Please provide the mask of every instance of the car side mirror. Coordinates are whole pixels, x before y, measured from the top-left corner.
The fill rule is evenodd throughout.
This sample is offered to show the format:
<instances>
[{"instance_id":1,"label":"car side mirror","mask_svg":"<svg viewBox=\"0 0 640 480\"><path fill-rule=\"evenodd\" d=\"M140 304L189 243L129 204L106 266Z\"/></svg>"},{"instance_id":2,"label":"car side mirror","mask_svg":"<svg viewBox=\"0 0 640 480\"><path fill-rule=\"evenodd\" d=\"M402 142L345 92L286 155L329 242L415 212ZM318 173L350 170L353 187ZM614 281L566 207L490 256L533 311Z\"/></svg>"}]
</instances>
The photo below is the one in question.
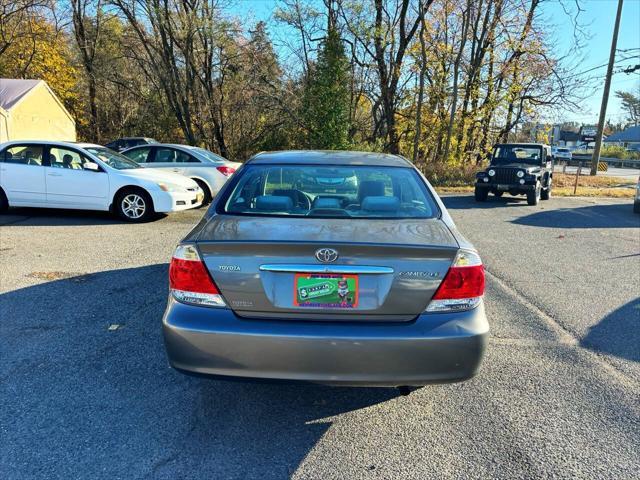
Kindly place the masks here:
<instances>
[{"instance_id":1,"label":"car side mirror","mask_svg":"<svg viewBox=\"0 0 640 480\"><path fill-rule=\"evenodd\" d=\"M83 165L83 170L86 170L95 172L99 172L101 170L100 169L99 165L93 162L85 162Z\"/></svg>"}]
</instances>

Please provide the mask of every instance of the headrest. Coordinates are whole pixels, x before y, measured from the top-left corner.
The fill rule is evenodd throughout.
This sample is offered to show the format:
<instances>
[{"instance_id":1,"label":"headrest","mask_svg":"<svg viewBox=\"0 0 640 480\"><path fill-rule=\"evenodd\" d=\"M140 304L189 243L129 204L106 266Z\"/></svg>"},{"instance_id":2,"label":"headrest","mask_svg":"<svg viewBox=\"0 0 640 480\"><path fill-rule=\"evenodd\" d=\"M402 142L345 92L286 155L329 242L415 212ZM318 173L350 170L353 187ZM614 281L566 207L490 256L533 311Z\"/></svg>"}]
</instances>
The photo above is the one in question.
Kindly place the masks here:
<instances>
[{"instance_id":1,"label":"headrest","mask_svg":"<svg viewBox=\"0 0 640 480\"><path fill-rule=\"evenodd\" d=\"M293 201L290 197L286 196L263 195L256 198L256 209L264 211L289 211L293 209Z\"/></svg>"},{"instance_id":2,"label":"headrest","mask_svg":"<svg viewBox=\"0 0 640 480\"><path fill-rule=\"evenodd\" d=\"M362 200L361 207L362 211L385 212L395 212L399 209L400 205L400 201L397 197L385 196L367 196Z\"/></svg>"},{"instance_id":3,"label":"headrest","mask_svg":"<svg viewBox=\"0 0 640 480\"><path fill-rule=\"evenodd\" d=\"M329 197L316 197L313 202L313 209L337 209L341 208L340 202L337 198Z\"/></svg>"},{"instance_id":4,"label":"headrest","mask_svg":"<svg viewBox=\"0 0 640 480\"><path fill-rule=\"evenodd\" d=\"M274 189L271 195L278 196L286 196L290 197L294 202L296 198L296 193L297 191L293 189Z\"/></svg>"},{"instance_id":5,"label":"headrest","mask_svg":"<svg viewBox=\"0 0 640 480\"><path fill-rule=\"evenodd\" d=\"M373 196L383 196L385 192L385 187L383 181L368 180L360 182L358 193L358 197L361 203L364 197Z\"/></svg>"}]
</instances>

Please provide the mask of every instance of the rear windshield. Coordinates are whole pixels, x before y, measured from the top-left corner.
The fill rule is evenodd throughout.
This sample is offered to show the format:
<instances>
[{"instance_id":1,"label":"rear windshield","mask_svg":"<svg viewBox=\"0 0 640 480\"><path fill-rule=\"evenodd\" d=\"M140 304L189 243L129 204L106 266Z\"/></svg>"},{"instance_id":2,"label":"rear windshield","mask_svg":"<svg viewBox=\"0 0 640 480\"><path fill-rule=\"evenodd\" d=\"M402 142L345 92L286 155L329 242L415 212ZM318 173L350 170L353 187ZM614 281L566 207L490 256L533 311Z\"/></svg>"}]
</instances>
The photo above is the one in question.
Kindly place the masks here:
<instances>
[{"instance_id":1,"label":"rear windshield","mask_svg":"<svg viewBox=\"0 0 640 480\"><path fill-rule=\"evenodd\" d=\"M233 180L232 188L226 192L219 205L219 213L264 216L306 216L336 218L432 218L439 214L436 204L419 175L411 168L391 167L292 165L247 165Z\"/></svg>"}]
</instances>

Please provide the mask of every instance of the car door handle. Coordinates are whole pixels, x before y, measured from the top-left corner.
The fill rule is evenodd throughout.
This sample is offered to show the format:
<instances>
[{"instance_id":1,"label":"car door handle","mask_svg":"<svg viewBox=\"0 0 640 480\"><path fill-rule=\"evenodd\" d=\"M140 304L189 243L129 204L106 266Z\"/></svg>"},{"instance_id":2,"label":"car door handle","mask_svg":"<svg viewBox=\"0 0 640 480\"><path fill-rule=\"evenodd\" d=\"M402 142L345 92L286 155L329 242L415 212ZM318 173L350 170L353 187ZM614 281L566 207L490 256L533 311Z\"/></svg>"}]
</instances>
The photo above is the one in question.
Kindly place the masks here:
<instances>
[{"instance_id":1,"label":"car door handle","mask_svg":"<svg viewBox=\"0 0 640 480\"><path fill-rule=\"evenodd\" d=\"M173 168L172 170L175 172L180 172L180 169L178 168Z\"/></svg>"},{"instance_id":2,"label":"car door handle","mask_svg":"<svg viewBox=\"0 0 640 480\"><path fill-rule=\"evenodd\" d=\"M60 173L48 173L48 176L62 176L62 174Z\"/></svg>"}]
</instances>

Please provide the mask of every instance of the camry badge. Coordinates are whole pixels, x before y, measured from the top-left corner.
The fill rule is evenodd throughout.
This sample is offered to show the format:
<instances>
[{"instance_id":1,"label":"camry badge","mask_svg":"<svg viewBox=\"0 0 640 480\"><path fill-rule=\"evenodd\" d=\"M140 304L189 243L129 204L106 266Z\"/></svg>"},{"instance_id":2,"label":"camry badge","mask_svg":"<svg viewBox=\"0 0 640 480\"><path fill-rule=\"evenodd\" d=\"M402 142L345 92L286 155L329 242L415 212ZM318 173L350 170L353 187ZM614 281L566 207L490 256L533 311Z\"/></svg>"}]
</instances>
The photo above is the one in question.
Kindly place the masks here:
<instances>
[{"instance_id":1,"label":"camry badge","mask_svg":"<svg viewBox=\"0 0 640 480\"><path fill-rule=\"evenodd\" d=\"M323 263L330 263L334 262L338 259L339 255L335 249L329 248L322 248L315 251L315 256L317 260Z\"/></svg>"}]
</instances>

